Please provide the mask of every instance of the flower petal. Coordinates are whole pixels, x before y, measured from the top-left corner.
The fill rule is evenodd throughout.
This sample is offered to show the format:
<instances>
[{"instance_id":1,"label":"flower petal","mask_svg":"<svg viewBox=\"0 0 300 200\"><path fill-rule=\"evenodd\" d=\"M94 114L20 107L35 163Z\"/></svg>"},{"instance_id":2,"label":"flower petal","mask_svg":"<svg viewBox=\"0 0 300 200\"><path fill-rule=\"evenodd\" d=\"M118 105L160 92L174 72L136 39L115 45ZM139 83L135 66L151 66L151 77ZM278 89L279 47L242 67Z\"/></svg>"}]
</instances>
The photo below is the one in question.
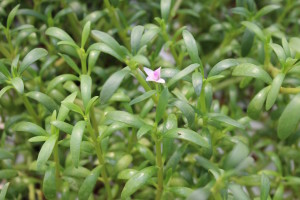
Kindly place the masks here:
<instances>
[{"instance_id":1,"label":"flower petal","mask_svg":"<svg viewBox=\"0 0 300 200\"><path fill-rule=\"evenodd\" d=\"M160 66L159 68L154 71L154 75L158 80L160 78L161 68Z\"/></svg>"},{"instance_id":2,"label":"flower petal","mask_svg":"<svg viewBox=\"0 0 300 200\"><path fill-rule=\"evenodd\" d=\"M165 83L165 80L161 78L156 81L158 83Z\"/></svg>"},{"instance_id":3,"label":"flower petal","mask_svg":"<svg viewBox=\"0 0 300 200\"><path fill-rule=\"evenodd\" d=\"M152 81L156 82L156 81L153 77L149 76L146 78L146 81Z\"/></svg>"},{"instance_id":4,"label":"flower petal","mask_svg":"<svg viewBox=\"0 0 300 200\"><path fill-rule=\"evenodd\" d=\"M147 75L153 77L154 72L152 72L154 71L146 67L144 67L144 70Z\"/></svg>"}]
</instances>

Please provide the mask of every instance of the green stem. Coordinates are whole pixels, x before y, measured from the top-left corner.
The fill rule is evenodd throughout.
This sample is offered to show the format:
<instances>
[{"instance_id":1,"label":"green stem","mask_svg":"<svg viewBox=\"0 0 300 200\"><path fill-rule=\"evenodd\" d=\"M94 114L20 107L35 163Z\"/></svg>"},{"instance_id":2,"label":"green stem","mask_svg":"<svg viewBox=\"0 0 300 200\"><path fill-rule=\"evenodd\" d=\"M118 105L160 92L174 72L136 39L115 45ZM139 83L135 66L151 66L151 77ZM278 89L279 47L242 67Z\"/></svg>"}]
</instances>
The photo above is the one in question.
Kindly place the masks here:
<instances>
[{"instance_id":1,"label":"green stem","mask_svg":"<svg viewBox=\"0 0 300 200\"><path fill-rule=\"evenodd\" d=\"M105 7L109 10L109 14L113 22L113 24L117 26L118 34L121 39L127 48L130 49L130 45L127 39L126 29L123 30L123 29L120 24L119 19L116 12L115 13L115 8L111 6L110 2L108 1L110 0L104 0Z\"/></svg>"},{"instance_id":2,"label":"green stem","mask_svg":"<svg viewBox=\"0 0 300 200\"><path fill-rule=\"evenodd\" d=\"M32 184L29 184L28 189L29 189L29 193L28 196L29 200L35 200L35 189L34 184L30 183Z\"/></svg>"},{"instance_id":3,"label":"green stem","mask_svg":"<svg viewBox=\"0 0 300 200\"><path fill-rule=\"evenodd\" d=\"M205 127L207 123L207 119L205 115L206 115L207 111L206 106L205 91L205 81L202 86L202 88L201 93L199 99L200 97L200 108L203 115L204 115L203 120L203 126Z\"/></svg>"},{"instance_id":4,"label":"green stem","mask_svg":"<svg viewBox=\"0 0 300 200\"><path fill-rule=\"evenodd\" d=\"M68 24L71 30L72 30L71 32L75 40L75 41L79 42L81 38L81 26L74 12L67 14L68 23L69 22ZM68 3L66 3L66 2L62 0L61 3L61 4L63 8L67 8L68 7Z\"/></svg>"},{"instance_id":5,"label":"green stem","mask_svg":"<svg viewBox=\"0 0 300 200\"><path fill-rule=\"evenodd\" d=\"M155 142L156 152L156 162L158 169L158 185L157 189L156 200L160 200L163 193L163 167L162 154L161 150L162 152L161 146L162 144L160 139L156 138Z\"/></svg>"},{"instance_id":6,"label":"green stem","mask_svg":"<svg viewBox=\"0 0 300 200\"><path fill-rule=\"evenodd\" d=\"M137 129L133 128L131 134L130 139L129 137L128 148L128 152L130 153L133 147L133 145L136 140L136 130Z\"/></svg>"},{"instance_id":7,"label":"green stem","mask_svg":"<svg viewBox=\"0 0 300 200\"><path fill-rule=\"evenodd\" d=\"M4 30L6 37L7 40L9 45L10 53L10 57L12 61L14 57L15 57L14 54L14 49L12 44L10 30L8 29L4 29Z\"/></svg>"},{"instance_id":8,"label":"green stem","mask_svg":"<svg viewBox=\"0 0 300 200\"><path fill-rule=\"evenodd\" d=\"M269 48L267 40L265 43L264 41L264 52L265 54L264 67L267 71L270 65L270 59Z\"/></svg>"},{"instance_id":9,"label":"green stem","mask_svg":"<svg viewBox=\"0 0 300 200\"><path fill-rule=\"evenodd\" d=\"M98 133L98 127L96 119L94 114L93 107L91 111L93 125L93 129L91 123L88 119L88 122L87 127L93 141L95 147L98 160L101 165L103 165L102 169L101 170L101 174L103 178L104 184L106 190L107 196L108 199L112 199L111 187L110 186L107 173L106 170L106 166L105 161L103 157L103 153L101 147L101 142L99 142L97 141L97 137L94 132Z\"/></svg>"},{"instance_id":10,"label":"green stem","mask_svg":"<svg viewBox=\"0 0 300 200\"><path fill-rule=\"evenodd\" d=\"M56 171L56 179L59 180L60 176L60 165L58 151L58 141L56 141L54 148L54 159ZM59 186L57 183L57 187L59 187Z\"/></svg>"},{"instance_id":11,"label":"green stem","mask_svg":"<svg viewBox=\"0 0 300 200\"><path fill-rule=\"evenodd\" d=\"M280 90L281 93L288 94L295 94L300 93L300 88L289 88L281 87Z\"/></svg>"},{"instance_id":12,"label":"green stem","mask_svg":"<svg viewBox=\"0 0 300 200\"><path fill-rule=\"evenodd\" d=\"M28 99L26 95L22 95L22 98L25 106L30 115L33 117L38 125L41 125L41 122L38 116L34 110Z\"/></svg>"},{"instance_id":13,"label":"green stem","mask_svg":"<svg viewBox=\"0 0 300 200\"><path fill-rule=\"evenodd\" d=\"M279 17L277 21L277 24L281 24L282 20L283 20L290 10L291 9L293 8L292 1L293 0L288 0L285 6L284 5L284 9L283 11Z\"/></svg>"}]
</instances>

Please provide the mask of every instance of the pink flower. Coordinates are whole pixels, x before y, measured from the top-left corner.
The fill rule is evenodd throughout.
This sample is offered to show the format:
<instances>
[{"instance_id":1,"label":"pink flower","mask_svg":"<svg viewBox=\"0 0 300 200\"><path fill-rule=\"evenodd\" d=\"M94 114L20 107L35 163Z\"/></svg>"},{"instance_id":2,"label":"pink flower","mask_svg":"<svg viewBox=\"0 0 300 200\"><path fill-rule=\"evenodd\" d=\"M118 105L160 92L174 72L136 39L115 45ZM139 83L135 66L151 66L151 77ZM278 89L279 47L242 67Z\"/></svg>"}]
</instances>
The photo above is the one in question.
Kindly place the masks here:
<instances>
[{"instance_id":1,"label":"pink flower","mask_svg":"<svg viewBox=\"0 0 300 200\"><path fill-rule=\"evenodd\" d=\"M148 68L144 67L144 71L145 71L148 77L147 76L146 81L151 81L159 83L165 83L165 80L161 78L160 77L160 73L161 67L160 67L154 71Z\"/></svg>"}]
</instances>

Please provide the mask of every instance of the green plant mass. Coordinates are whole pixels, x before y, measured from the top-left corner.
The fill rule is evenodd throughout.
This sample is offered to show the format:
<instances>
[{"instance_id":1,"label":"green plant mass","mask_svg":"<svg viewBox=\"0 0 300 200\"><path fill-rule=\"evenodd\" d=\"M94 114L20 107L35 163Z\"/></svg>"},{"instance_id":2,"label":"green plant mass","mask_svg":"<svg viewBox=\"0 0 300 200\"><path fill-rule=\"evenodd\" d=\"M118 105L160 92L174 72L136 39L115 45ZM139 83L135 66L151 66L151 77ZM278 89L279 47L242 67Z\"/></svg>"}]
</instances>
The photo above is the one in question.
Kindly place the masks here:
<instances>
[{"instance_id":1,"label":"green plant mass","mask_svg":"<svg viewBox=\"0 0 300 200\"><path fill-rule=\"evenodd\" d=\"M296 200L300 197L300 0L295 0L132 0L21 0L0 0L0 200L56 200L112 200L116 199L129 200L183 200Z\"/></svg>"}]
</instances>

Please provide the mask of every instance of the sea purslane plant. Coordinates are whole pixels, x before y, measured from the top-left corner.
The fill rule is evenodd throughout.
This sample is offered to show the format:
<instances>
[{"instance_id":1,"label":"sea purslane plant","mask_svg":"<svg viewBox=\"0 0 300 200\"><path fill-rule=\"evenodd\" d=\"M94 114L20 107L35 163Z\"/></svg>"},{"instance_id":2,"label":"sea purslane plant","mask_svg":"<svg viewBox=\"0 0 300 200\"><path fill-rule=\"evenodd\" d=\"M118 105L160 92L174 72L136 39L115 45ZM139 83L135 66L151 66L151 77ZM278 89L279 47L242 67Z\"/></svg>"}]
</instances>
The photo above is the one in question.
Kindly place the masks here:
<instances>
[{"instance_id":1,"label":"sea purslane plant","mask_svg":"<svg viewBox=\"0 0 300 200\"><path fill-rule=\"evenodd\" d=\"M299 199L300 170L299 130L300 114L300 2L296 0L279 1L229 0L219 1L211 0L147 0L143 1L123 0L84 1L70 0L49 1L45 0L24 1L2 0L0 4L0 132L0 199L68 199L186 199L190 200L223 199L249 200L254 199Z\"/></svg>"}]
</instances>

